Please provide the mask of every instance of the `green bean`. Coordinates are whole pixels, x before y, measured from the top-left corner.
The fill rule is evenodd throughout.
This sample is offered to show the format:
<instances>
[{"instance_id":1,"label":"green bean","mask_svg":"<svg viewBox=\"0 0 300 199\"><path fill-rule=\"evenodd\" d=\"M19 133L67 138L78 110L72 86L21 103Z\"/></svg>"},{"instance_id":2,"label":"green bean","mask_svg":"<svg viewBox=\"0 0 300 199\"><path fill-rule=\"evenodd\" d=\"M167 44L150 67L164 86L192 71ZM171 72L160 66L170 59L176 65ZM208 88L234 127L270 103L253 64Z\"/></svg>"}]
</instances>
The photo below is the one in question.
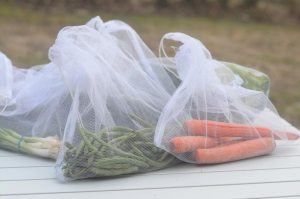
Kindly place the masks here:
<instances>
[{"instance_id":1,"label":"green bean","mask_svg":"<svg viewBox=\"0 0 300 199\"><path fill-rule=\"evenodd\" d=\"M88 147L92 149L93 150L97 151L97 148L91 144L90 140L88 138L85 134L85 129L84 129L80 127L79 128L79 132L81 135L84 141L87 146Z\"/></svg>"},{"instance_id":2,"label":"green bean","mask_svg":"<svg viewBox=\"0 0 300 199\"><path fill-rule=\"evenodd\" d=\"M95 138L95 140L107 147L113 150L121 155L128 157L139 159L140 159L139 157L129 153L123 151L109 144L104 142L96 137L95 136L93 133L88 132L86 132L90 135Z\"/></svg>"},{"instance_id":3,"label":"green bean","mask_svg":"<svg viewBox=\"0 0 300 199\"><path fill-rule=\"evenodd\" d=\"M163 161L167 156L168 158L169 153L165 152L164 152L161 157L156 161L160 162Z\"/></svg>"},{"instance_id":4,"label":"green bean","mask_svg":"<svg viewBox=\"0 0 300 199\"><path fill-rule=\"evenodd\" d=\"M116 164L112 164L114 165L110 164L105 164L97 165L96 168L111 169L126 169L132 166L131 164L123 163L120 163Z\"/></svg>"},{"instance_id":5,"label":"green bean","mask_svg":"<svg viewBox=\"0 0 300 199\"><path fill-rule=\"evenodd\" d=\"M78 169L71 170L73 169L69 170L69 175L71 176L68 176L75 179L80 177L81 176L85 176L82 174L88 171L88 168L83 168L75 167Z\"/></svg>"},{"instance_id":6,"label":"green bean","mask_svg":"<svg viewBox=\"0 0 300 199\"><path fill-rule=\"evenodd\" d=\"M99 133L102 134L100 133L115 132L132 132L133 130L129 128L121 126L115 126L113 127L107 127L102 129Z\"/></svg>"},{"instance_id":7,"label":"green bean","mask_svg":"<svg viewBox=\"0 0 300 199\"><path fill-rule=\"evenodd\" d=\"M135 130L135 132L141 134L141 135L145 135L145 133L151 133L153 136L153 133L154 129L152 128L142 128L144 129Z\"/></svg>"},{"instance_id":8,"label":"green bean","mask_svg":"<svg viewBox=\"0 0 300 199\"><path fill-rule=\"evenodd\" d=\"M87 163L87 167L89 167L93 165L94 161L94 155L90 155L88 158Z\"/></svg>"},{"instance_id":9,"label":"green bean","mask_svg":"<svg viewBox=\"0 0 300 199\"><path fill-rule=\"evenodd\" d=\"M116 147L118 146L129 139L133 134L126 134L124 135L119 137L112 140L107 143L109 144L113 144L115 148ZM107 146L103 146L99 152L100 153L104 152L108 147Z\"/></svg>"},{"instance_id":10,"label":"green bean","mask_svg":"<svg viewBox=\"0 0 300 199\"><path fill-rule=\"evenodd\" d=\"M78 148L77 149L76 154L75 152L75 157L74 157L76 160L83 151L85 144L82 140Z\"/></svg>"},{"instance_id":11,"label":"green bean","mask_svg":"<svg viewBox=\"0 0 300 199\"><path fill-rule=\"evenodd\" d=\"M93 167L89 169L94 175L99 176L114 176L126 174L137 172L140 169L137 167L133 167L135 166L124 169L103 169L95 167Z\"/></svg>"},{"instance_id":12,"label":"green bean","mask_svg":"<svg viewBox=\"0 0 300 199\"><path fill-rule=\"evenodd\" d=\"M81 155L83 156L79 156L78 158L73 158L73 159L68 161L68 164L72 166L82 166L84 165L80 163L86 163L86 160L87 156Z\"/></svg>"},{"instance_id":13,"label":"green bean","mask_svg":"<svg viewBox=\"0 0 300 199\"><path fill-rule=\"evenodd\" d=\"M160 168L164 166L162 165L166 165L162 162L158 162L149 158L145 156L144 157L145 162L146 162L151 166L155 167L156 168Z\"/></svg>"},{"instance_id":14,"label":"green bean","mask_svg":"<svg viewBox=\"0 0 300 199\"><path fill-rule=\"evenodd\" d=\"M149 142L140 141L136 141L135 144L138 145L146 147L156 147L153 143Z\"/></svg>"},{"instance_id":15,"label":"green bean","mask_svg":"<svg viewBox=\"0 0 300 199\"><path fill-rule=\"evenodd\" d=\"M90 150L89 146L85 144L83 151L83 154L87 154L91 151Z\"/></svg>"},{"instance_id":16,"label":"green bean","mask_svg":"<svg viewBox=\"0 0 300 199\"><path fill-rule=\"evenodd\" d=\"M138 123L145 128L154 128L154 125L144 120L136 115L132 114L129 114L129 117L134 121Z\"/></svg>"},{"instance_id":17,"label":"green bean","mask_svg":"<svg viewBox=\"0 0 300 199\"><path fill-rule=\"evenodd\" d=\"M132 131L125 132L123 131L108 131L110 132L105 132L105 134L111 137L116 138L124 135L124 134L132 132Z\"/></svg>"},{"instance_id":18,"label":"green bean","mask_svg":"<svg viewBox=\"0 0 300 199\"><path fill-rule=\"evenodd\" d=\"M144 167L146 168L150 166L146 163L142 161L130 158L127 158L116 156L115 157L107 158L100 159L96 160L94 165L109 164L114 165L112 164L126 163L134 165L140 167Z\"/></svg>"},{"instance_id":19,"label":"green bean","mask_svg":"<svg viewBox=\"0 0 300 199\"><path fill-rule=\"evenodd\" d=\"M106 142L108 141L108 134L106 132L102 132L102 134L100 131L99 135L99 139L100 139Z\"/></svg>"},{"instance_id":20,"label":"green bean","mask_svg":"<svg viewBox=\"0 0 300 199\"><path fill-rule=\"evenodd\" d=\"M131 136L133 138L135 135L132 133L128 133L130 134L126 134L122 136L115 138L108 142L108 144L115 144L121 141L123 141L129 139Z\"/></svg>"},{"instance_id":21,"label":"green bean","mask_svg":"<svg viewBox=\"0 0 300 199\"><path fill-rule=\"evenodd\" d=\"M132 152L139 156L143 157L145 155L133 145L131 143Z\"/></svg>"}]
</instances>

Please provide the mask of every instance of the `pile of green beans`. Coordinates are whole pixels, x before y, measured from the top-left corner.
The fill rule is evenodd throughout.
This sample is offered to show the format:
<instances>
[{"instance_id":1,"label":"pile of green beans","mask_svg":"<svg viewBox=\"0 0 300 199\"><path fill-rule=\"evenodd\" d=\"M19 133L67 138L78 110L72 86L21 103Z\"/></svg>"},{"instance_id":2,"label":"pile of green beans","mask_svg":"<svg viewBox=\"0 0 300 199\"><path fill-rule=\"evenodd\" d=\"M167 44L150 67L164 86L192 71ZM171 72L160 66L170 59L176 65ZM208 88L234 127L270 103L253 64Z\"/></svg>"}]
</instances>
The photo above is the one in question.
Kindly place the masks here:
<instances>
[{"instance_id":1,"label":"pile of green beans","mask_svg":"<svg viewBox=\"0 0 300 199\"><path fill-rule=\"evenodd\" d=\"M156 147L153 142L154 132L154 128L144 122L143 128L136 130L121 126L117 126L110 128L104 128L98 133L93 133L82 127L77 127L77 131L79 132L81 139L79 143L75 145L69 143L65 143L66 149L63 162L64 162L63 168L64 176L73 179L77 179L93 177L107 177L133 173L144 172L165 168L178 162L178 160L170 154Z\"/></svg>"}]
</instances>

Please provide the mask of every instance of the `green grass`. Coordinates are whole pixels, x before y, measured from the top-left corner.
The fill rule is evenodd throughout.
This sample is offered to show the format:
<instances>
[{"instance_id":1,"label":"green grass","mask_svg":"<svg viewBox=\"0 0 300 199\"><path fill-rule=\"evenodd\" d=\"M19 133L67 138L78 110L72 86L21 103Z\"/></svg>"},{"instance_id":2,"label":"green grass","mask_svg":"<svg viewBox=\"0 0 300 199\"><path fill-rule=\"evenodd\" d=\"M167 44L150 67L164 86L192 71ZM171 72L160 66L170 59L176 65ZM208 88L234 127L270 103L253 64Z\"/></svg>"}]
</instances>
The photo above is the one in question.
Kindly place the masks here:
<instances>
[{"instance_id":1,"label":"green grass","mask_svg":"<svg viewBox=\"0 0 300 199\"><path fill-rule=\"evenodd\" d=\"M300 91L299 87L300 83L300 42L299 38L300 32L300 27L285 25L284 26L259 23L245 23L220 19L213 19L193 17L179 16L131 15L124 15L112 13L100 13L83 10L65 14L62 10L55 13L48 13L0 4L0 50L9 56L17 66L24 67L40 64L48 62L47 54L49 48L55 41L56 35L61 28L68 25L77 25L85 23L88 19L99 14L104 20L117 19L125 21L138 31L141 36L154 52L158 53L158 46L160 39L164 33L176 31L186 33L200 39L208 48L216 59L233 62L259 69L269 75L271 79L271 99L278 109L280 114L300 128Z\"/></svg>"}]
</instances>

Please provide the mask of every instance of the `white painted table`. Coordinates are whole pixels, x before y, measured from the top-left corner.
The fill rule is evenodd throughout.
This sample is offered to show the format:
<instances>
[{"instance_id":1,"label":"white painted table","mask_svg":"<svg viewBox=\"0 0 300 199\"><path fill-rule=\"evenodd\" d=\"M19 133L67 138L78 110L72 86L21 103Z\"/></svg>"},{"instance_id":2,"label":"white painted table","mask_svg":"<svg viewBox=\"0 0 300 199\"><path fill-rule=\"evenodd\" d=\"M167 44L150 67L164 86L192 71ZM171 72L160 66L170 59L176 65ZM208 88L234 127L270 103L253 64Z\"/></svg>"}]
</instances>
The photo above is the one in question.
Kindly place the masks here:
<instances>
[{"instance_id":1,"label":"white painted table","mask_svg":"<svg viewBox=\"0 0 300 199\"><path fill-rule=\"evenodd\" d=\"M133 199L148 199L152 198L165 199L193 199L234 198L300 198L300 145L297 143L292 146L283 146L271 155L232 163L210 166L200 166L184 164L171 168L151 173L132 175L124 177L111 179L83 180L64 184L59 182L55 179L53 166L54 162L42 159L35 158L0 150L0 199L80 199L84 198L91 199L97 199L101 198L116 199L124 198Z\"/></svg>"}]
</instances>

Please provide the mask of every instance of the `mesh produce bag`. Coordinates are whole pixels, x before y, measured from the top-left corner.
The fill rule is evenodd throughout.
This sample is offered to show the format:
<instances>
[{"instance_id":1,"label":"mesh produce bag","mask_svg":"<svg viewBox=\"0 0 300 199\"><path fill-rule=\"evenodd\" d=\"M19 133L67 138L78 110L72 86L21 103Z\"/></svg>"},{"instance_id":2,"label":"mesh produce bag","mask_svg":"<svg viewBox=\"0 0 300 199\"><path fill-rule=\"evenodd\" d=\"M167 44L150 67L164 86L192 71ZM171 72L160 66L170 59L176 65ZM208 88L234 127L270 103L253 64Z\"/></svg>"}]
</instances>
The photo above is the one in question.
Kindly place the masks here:
<instances>
[{"instance_id":1,"label":"mesh produce bag","mask_svg":"<svg viewBox=\"0 0 300 199\"><path fill-rule=\"evenodd\" d=\"M13 81L10 86L7 93L12 95L6 95L5 103L1 103L0 124L1 128L7 128L15 131L25 136L38 136L42 137L46 136L55 135L62 136L59 131L64 127L60 124L66 123L66 113L63 113L63 110L57 110L57 107L64 103L69 102L71 98L66 87L57 68L50 64L46 64L41 70L37 71L34 69L18 69L11 66L12 72L10 75Z\"/></svg>"},{"instance_id":2,"label":"mesh produce bag","mask_svg":"<svg viewBox=\"0 0 300 199\"><path fill-rule=\"evenodd\" d=\"M62 137L62 130L67 118L67 109L70 103L71 97L64 83L57 67L50 63L41 67L35 67L28 69L20 69L13 66L8 58L3 54L1 54L0 61L0 111L0 148L2 148L38 156L43 157L56 159L60 145L58 137ZM66 109L56 109L63 105Z\"/></svg>"},{"instance_id":3,"label":"mesh produce bag","mask_svg":"<svg viewBox=\"0 0 300 199\"><path fill-rule=\"evenodd\" d=\"M86 25L82 26L64 28L58 35L55 43L48 52L52 63L59 68L66 86L69 90L72 99L68 110L67 121L63 130L63 141L57 162L56 169L58 178L63 181L93 177L106 177L132 173L149 171L167 167L177 162L175 158L163 150L156 147L153 142L155 127L161 111L175 88L171 79L161 66L157 68L152 64L156 58L131 28L118 21L103 23L99 18L95 18ZM66 109L63 105L55 110Z\"/></svg>"},{"instance_id":4,"label":"mesh produce bag","mask_svg":"<svg viewBox=\"0 0 300 199\"><path fill-rule=\"evenodd\" d=\"M299 131L281 118L267 96L269 86L268 79L264 75L238 65L221 62L213 59L210 53L201 42L187 35L180 33L169 33L164 36L161 43L161 50L165 55L164 59L168 58L164 45L165 40L177 41L181 43L179 48L172 47L177 51L175 57L170 60L174 62L175 66L174 70L180 80L180 85L170 99L162 112L156 129L155 138L155 144L159 147L171 153L180 159L187 162L201 164L208 164L221 163L263 155L271 153L275 149L276 144L280 144L284 141L289 141L298 139Z\"/></svg>"}]
</instances>

